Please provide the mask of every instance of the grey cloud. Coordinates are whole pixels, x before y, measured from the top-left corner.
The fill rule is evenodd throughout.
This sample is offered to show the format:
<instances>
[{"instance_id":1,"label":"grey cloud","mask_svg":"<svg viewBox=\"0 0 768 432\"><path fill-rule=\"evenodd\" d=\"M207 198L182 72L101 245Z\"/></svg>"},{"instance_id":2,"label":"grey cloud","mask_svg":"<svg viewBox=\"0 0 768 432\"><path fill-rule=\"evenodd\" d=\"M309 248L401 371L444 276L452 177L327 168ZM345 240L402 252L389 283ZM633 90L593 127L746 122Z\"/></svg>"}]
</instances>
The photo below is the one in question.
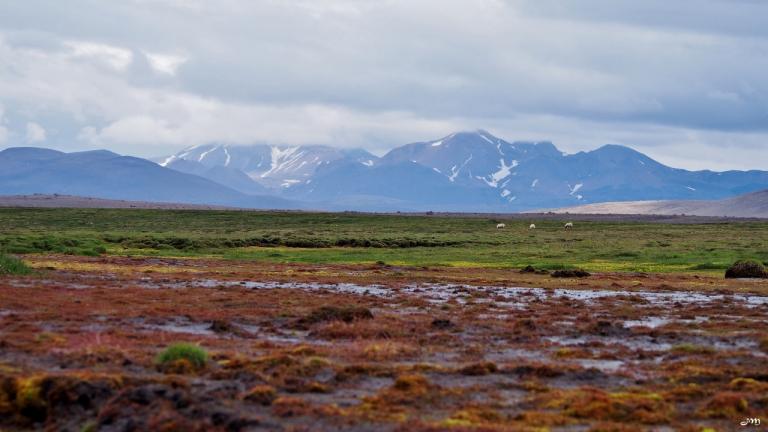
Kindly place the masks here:
<instances>
[{"instance_id":1,"label":"grey cloud","mask_svg":"<svg viewBox=\"0 0 768 432\"><path fill-rule=\"evenodd\" d=\"M651 149L659 155L691 167L704 161L687 162L678 155L695 150L704 155L715 145L743 140L745 150L768 137L768 84L763 76L768 67L768 30L758 23L768 12L765 2L720 0L555 2L550 0L408 1L402 0L224 1L138 0L122 2L30 0L23 2L0 0L0 101L7 109L9 137L23 136L26 123L37 122L47 130L48 143L63 146L109 146L145 156L201 141L324 143L364 147L379 152L404 142L441 136L455 128L497 128L505 138L552 139L565 148L591 148L610 141ZM131 52L131 61L120 71L121 57L69 56L72 41ZM151 55L184 58L171 73L159 71ZM735 155L724 166L755 166L756 160ZM658 151L666 145L683 151Z\"/></svg>"}]
</instances>

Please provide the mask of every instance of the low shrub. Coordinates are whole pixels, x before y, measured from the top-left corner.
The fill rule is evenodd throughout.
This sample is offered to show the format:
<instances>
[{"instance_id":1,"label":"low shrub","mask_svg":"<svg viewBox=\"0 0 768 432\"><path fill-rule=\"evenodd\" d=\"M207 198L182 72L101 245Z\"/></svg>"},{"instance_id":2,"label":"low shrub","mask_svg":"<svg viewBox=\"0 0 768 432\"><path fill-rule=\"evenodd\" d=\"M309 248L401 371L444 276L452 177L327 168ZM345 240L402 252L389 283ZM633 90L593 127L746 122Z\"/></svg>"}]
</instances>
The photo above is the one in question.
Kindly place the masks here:
<instances>
[{"instance_id":1,"label":"low shrub","mask_svg":"<svg viewBox=\"0 0 768 432\"><path fill-rule=\"evenodd\" d=\"M768 278L768 272L766 272L765 266L758 262L753 260L739 260L728 268L725 273L725 278Z\"/></svg>"},{"instance_id":2,"label":"low shrub","mask_svg":"<svg viewBox=\"0 0 768 432\"><path fill-rule=\"evenodd\" d=\"M588 277L592 275L586 271L582 269L566 269L564 270L560 270L554 271L551 275L551 277L558 278L579 278Z\"/></svg>"},{"instance_id":3,"label":"low shrub","mask_svg":"<svg viewBox=\"0 0 768 432\"><path fill-rule=\"evenodd\" d=\"M12 236L10 237L0 237L0 248L9 253L19 254L36 253L46 253L50 252L71 255L76 255L97 256L107 252L101 241L91 238L81 238L77 239L73 238L49 236Z\"/></svg>"},{"instance_id":4,"label":"low shrub","mask_svg":"<svg viewBox=\"0 0 768 432\"><path fill-rule=\"evenodd\" d=\"M531 265L527 265L527 266L520 270L519 272L522 274L549 274L549 271L544 269L537 269Z\"/></svg>"},{"instance_id":5,"label":"low shrub","mask_svg":"<svg viewBox=\"0 0 768 432\"><path fill-rule=\"evenodd\" d=\"M7 255L0 252L0 275L23 275L31 273L31 268L26 265L23 261L13 256Z\"/></svg>"},{"instance_id":6,"label":"low shrub","mask_svg":"<svg viewBox=\"0 0 768 432\"><path fill-rule=\"evenodd\" d=\"M705 263L694 265L689 268L692 270L721 270L727 268L727 265L708 262L706 263Z\"/></svg>"}]
</instances>

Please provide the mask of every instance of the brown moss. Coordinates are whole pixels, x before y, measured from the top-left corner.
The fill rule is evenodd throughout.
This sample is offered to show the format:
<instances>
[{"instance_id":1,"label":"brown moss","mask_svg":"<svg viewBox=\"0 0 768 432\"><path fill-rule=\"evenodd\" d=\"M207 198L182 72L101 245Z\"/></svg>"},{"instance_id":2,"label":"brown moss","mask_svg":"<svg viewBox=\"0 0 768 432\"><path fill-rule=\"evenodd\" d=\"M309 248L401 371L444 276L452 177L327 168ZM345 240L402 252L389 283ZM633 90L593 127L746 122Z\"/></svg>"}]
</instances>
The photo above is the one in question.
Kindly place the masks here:
<instances>
[{"instance_id":1,"label":"brown moss","mask_svg":"<svg viewBox=\"0 0 768 432\"><path fill-rule=\"evenodd\" d=\"M547 411L525 411L515 416L514 420L528 426L543 427L548 427L564 426L570 423L573 423L573 420L561 414Z\"/></svg>"},{"instance_id":2,"label":"brown moss","mask_svg":"<svg viewBox=\"0 0 768 432\"><path fill-rule=\"evenodd\" d=\"M397 329L392 323L372 321L347 323L342 321L332 321L317 326L312 332L312 336L324 339L390 339L398 335L402 335L402 329Z\"/></svg>"},{"instance_id":3,"label":"brown moss","mask_svg":"<svg viewBox=\"0 0 768 432\"><path fill-rule=\"evenodd\" d=\"M335 321L342 321L348 323L358 320L362 320L373 319L373 315L370 310L364 307L354 306L324 306L313 310L298 322L301 324L309 325L322 322Z\"/></svg>"},{"instance_id":4,"label":"brown moss","mask_svg":"<svg viewBox=\"0 0 768 432\"><path fill-rule=\"evenodd\" d=\"M607 422L601 422L594 425L587 432L635 432L638 430L636 426L617 423Z\"/></svg>"},{"instance_id":5,"label":"brown moss","mask_svg":"<svg viewBox=\"0 0 768 432\"><path fill-rule=\"evenodd\" d=\"M318 353L316 348L310 346L304 345L300 345L290 350L290 354L296 356L312 356Z\"/></svg>"},{"instance_id":6,"label":"brown moss","mask_svg":"<svg viewBox=\"0 0 768 432\"><path fill-rule=\"evenodd\" d=\"M315 381L308 383L306 387L306 391L310 393L331 393L331 387L326 384Z\"/></svg>"},{"instance_id":7,"label":"brown moss","mask_svg":"<svg viewBox=\"0 0 768 432\"><path fill-rule=\"evenodd\" d=\"M729 383L729 387L734 390L752 392L768 395L768 382L763 381L759 381L751 378L735 378Z\"/></svg>"},{"instance_id":8,"label":"brown moss","mask_svg":"<svg viewBox=\"0 0 768 432\"><path fill-rule=\"evenodd\" d=\"M359 358L371 361L383 361L400 360L414 357L419 351L417 347L412 344L390 341L385 341L381 342L375 342L364 344L360 351L352 354Z\"/></svg>"},{"instance_id":9,"label":"brown moss","mask_svg":"<svg viewBox=\"0 0 768 432\"><path fill-rule=\"evenodd\" d=\"M411 374L407 375L402 375L397 378L392 387L394 390L415 395L423 394L427 392L430 384L427 378L422 375L416 374Z\"/></svg>"},{"instance_id":10,"label":"brown moss","mask_svg":"<svg viewBox=\"0 0 768 432\"><path fill-rule=\"evenodd\" d=\"M766 353L768 353L768 336L767 336L760 338L760 339L758 343L760 350L761 350Z\"/></svg>"},{"instance_id":11,"label":"brown moss","mask_svg":"<svg viewBox=\"0 0 768 432\"><path fill-rule=\"evenodd\" d=\"M504 417L495 410L488 407L468 407L455 412L447 419L442 423L448 426L477 426L503 422Z\"/></svg>"},{"instance_id":12,"label":"brown moss","mask_svg":"<svg viewBox=\"0 0 768 432\"><path fill-rule=\"evenodd\" d=\"M300 398L292 397L279 397L272 402L272 411L276 416L285 418L299 416L307 414L310 410L310 404L306 401Z\"/></svg>"},{"instance_id":13,"label":"brown moss","mask_svg":"<svg viewBox=\"0 0 768 432\"><path fill-rule=\"evenodd\" d=\"M706 396L707 392L703 389L701 385L694 383L689 383L687 384L678 384L664 394L665 399L668 400L678 402L685 402L698 400Z\"/></svg>"},{"instance_id":14,"label":"brown moss","mask_svg":"<svg viewBox=\"0 0 768 432\"><path fill-rule=\"evenodd\" d=\"M498 372L498 368L496 364L492 362L481 362L463 366L459 371L460 374L471 376L480 376Z\"/></svg>"},{"instance_id":15,"label":"brown moss","mask_svg":"<svg viewBox=\"0 0 768 432\"><path fill-rule=\"evenodd\" d=\"M659 394L626 392L618 393L610 393L600 389L587 387L573 390L563 390L544 395L540 400L544 407L562 409L565 414L576 418L639 424L658 424L670 421L674 410Z\"/></svg>"},{"instance_id":16,"label":"brown moss","mask_svg":"<svg viewBox=\"0 0 768 432\"><path fill-rule=\"evenodd\" d=\"M735 419L745 415L749 410L749 405L748 401L743 394L734 392L721 392L716 394L706 402L704 406L698 412L702 417L712 418Z\"/></svg>"},{"instance_id":17,"label":"brown moss","mask_svg":"<svg viewBox=\"0 0 768 432\"><path fill-rule=\"evenodd\" d=\"M715 349L709 346L697 345L688 343L686 344L679 344L672 347L670 351L674 353L680 354L701 355L707 355L715 353Z\"/></svg>"},{"instance_id":18,"label":"brown moss","mask_svg":"<svg viewBox=\"0 0 768 432\"><path fill-rule=\"evenodd\" d=\"M171 374L178 374L182 375L193 374L197 372L200 369L187 359L177 359L172 361L157 365L158 370L164 373Z\"/></svg>"},{"instance_id":19,"label":"brown moss","mask_svg":"<svg viewBox=\"0 0 768 432\"><path fill-rule=\"evenodd\" d=\"M271 405L277 398L277 392L275 388L269 385L258 385L251 388L243 397L243 399L248 401L257 403L266 406Z\"/></svg>"}]
</instances>

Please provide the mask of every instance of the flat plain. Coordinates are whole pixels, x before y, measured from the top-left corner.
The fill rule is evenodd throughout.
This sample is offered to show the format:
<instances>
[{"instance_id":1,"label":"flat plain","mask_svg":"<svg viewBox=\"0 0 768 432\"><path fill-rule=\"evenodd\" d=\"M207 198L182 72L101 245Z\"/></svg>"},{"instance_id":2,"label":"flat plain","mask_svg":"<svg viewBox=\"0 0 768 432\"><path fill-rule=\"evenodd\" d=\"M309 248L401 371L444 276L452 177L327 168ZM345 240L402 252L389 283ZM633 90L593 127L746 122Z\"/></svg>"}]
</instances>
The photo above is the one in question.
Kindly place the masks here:
<instances>
[{"instance_id":1,"label":"flat plain","mask_svg":"<svg viewBox=\"0 0 768 432\"><path fill-rule=\"evenodd\" d=\"M723 221L669 224L615 219L599 221L577 220L573 230L562 229L568 218L406 216L327 213L112 209L0 209L0 250L20 257L30 269L29 273L0 275L0 428L11 430L499 430L629 431L640 430L735 430L746 418L768 418L768 279L723 279L724 269L739 258L768 262L768 221ZM553 270L586 269L590 277L552 277Z\"/></svg>"}]
</instances>

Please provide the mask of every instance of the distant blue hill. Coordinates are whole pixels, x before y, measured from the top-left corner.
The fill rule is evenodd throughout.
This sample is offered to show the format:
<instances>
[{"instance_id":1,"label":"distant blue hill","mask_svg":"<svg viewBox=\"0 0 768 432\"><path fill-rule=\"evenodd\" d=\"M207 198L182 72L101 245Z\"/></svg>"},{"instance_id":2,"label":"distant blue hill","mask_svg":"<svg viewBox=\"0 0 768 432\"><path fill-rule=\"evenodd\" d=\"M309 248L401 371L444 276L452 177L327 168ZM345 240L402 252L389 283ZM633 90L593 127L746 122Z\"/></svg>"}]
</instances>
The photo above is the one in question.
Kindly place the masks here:
<instances>
[{"instance_id":1,"label":"distant blue hill","mask_svg":"<svg viewBox=\"0 0 768 432\"><path fill-rule=\"evenodd\" d=\"M0 195L14 195L38 193L75 195L114 199L145 201L225 205L229 206L259 208L300 208L297 203L279 197L247 195L204 178L162 167L145 159L123 156L104 150L73 153L65 153L48 149L18 147L0 151Z\"/></svg>"}]
</instances>

